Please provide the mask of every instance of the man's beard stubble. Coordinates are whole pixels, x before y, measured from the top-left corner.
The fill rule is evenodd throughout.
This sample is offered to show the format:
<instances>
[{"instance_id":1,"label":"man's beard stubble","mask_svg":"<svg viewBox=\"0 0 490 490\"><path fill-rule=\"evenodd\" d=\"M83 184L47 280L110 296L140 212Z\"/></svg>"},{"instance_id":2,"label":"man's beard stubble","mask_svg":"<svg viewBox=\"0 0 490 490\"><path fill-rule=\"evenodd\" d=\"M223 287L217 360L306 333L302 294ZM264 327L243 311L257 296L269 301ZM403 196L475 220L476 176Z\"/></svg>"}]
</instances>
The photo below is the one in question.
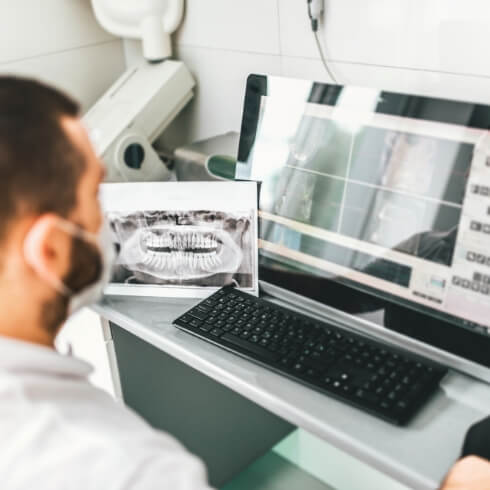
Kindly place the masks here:
<instances>
[{"instance_id":1,"label":"man's beard stubble","mask_svg":"<svg viewBox=\"0 0 490 490\"><path fill-rule=\"evenodd\" d=\"M103 267L101 255L96 245L86 241L77 237L72 238L70 261L70 269L63 279L63 283L75 294L96 282L101 276ZM42 323L44 327L50 334L55 335L67 318L69 313L70 297L57 292L56 298L45 303L42 309Z\"/></svg>"}]
</instances>

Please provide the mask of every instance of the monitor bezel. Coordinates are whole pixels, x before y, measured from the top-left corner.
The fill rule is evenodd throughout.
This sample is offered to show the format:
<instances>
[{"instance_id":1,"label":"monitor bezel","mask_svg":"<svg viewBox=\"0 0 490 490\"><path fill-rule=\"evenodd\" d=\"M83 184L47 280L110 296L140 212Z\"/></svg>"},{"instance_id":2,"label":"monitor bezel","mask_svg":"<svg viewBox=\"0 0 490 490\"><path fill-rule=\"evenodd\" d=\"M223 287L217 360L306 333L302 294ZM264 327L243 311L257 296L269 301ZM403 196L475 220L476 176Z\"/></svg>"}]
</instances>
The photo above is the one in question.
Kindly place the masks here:
<instances>
[{"instance_id":1,"label":"monitor bezel","mask_svg":"<svg viewBox=\"0 0 490 490\"><path fill-rule=\"evenodd\" d=\"M446 323L444 328L448 328L450 333L458 337L458 348L446 349L442 342L436 340L429 342L404 334L396 333L395 338L396 342L412 350L437 358L442 362L456 369L470 374L490 383L490 353L487 360L482 359L482 352L490 352L490 338L483 335L450 323ZM340 310L336 310L316 297L305 295L303 291L297 290L290 284L276 278L262 279L266 275L263 266L259 264L259 276L261 284L268 293L277 296L286 301L294 300L297 306L310 308L316 313L324 314L335 310L341 314L343 318L350 317L352 325L364 327L367 334L379 337L386 337L384 330L389 331L374 322L363 320L360 324L358 317ZM259 120L259 109L262 96L268 95L266 91L268 75L258 74L251 74L247 79L245 95L243 105L242 119L237 164L237 170L243 162L242 157L245 147L250 148L250 133L256 133ZM474 103L444 99L416 94L409 94L383 90L383 96L410 96L434 99L456 106L459 104ZM344 87L323 82L307 81L327 90L334 90ZM487 110L490 118L490 107L483 104L476 104L482 108ZM274 76L269 78L289 80L289 78ZM477 126L480 129L489 129ZM388 333L389 339L392 334ZM249 141L244 140L249 137Z\"/></svg>"}]
</instances>

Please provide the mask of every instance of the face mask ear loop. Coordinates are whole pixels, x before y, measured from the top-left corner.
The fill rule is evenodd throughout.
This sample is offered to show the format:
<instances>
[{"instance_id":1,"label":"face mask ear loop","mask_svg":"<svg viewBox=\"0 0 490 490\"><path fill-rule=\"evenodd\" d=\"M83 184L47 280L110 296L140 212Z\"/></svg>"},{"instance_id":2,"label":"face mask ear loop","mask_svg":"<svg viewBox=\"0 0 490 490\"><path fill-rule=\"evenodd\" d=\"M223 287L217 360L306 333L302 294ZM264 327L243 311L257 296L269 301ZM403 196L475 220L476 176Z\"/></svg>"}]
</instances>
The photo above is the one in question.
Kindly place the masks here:
<instances>
[{"instance_id":1,"label":"face mask ear loop","mask_svg":"<svg viewBox=\"0 0 490 490\"><path fill-rule=\"evenodd\" d=\"M59 227L68 233L75 237L84 239L84 240L92 243L98 246L97 234L89 232L85 230L78 225L66 220L62 219L58 219L56 223Z\"/></svg>"},{"instance_id":2,"label":"face mask ear loop","mask_svg":"<svg viewBox=\"0 0 490 490\"><path fill-rule=\"evenodd\" d=\"M37 222L28 233L24 241L24 256L27 263L31 266L41 279L50 285L59 293L67 297L71 296L73 293L59 278L48 270L40 259L39 252L40 243L45 232L46 227L50 224Z\"/></svg>"}]
</instances>

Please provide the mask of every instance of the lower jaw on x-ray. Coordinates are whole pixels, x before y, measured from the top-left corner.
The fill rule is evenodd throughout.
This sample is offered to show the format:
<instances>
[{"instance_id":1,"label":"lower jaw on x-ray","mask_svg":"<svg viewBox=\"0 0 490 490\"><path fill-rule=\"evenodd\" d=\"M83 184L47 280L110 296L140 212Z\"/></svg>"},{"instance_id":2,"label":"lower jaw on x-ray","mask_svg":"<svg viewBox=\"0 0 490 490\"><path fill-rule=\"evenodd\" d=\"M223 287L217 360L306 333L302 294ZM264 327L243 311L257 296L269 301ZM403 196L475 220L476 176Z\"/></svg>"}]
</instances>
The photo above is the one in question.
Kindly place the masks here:
<instances>
[{"instance_id":1,"label":"lower jaw on x-ray","mask_svg":"<svg viewBox=\"0 0 490 490\"><path fill-rule=\"evenodd\" d=\"M243 235L250 229L243 219L238 227L236 219L224 219L212 224L201 223L195 224L180 224L178 218L169 223L169 219L155 220L153 214L151 223L137 215L133 217L127 216L112 223L120 245L120 250L115 275L116 282L130 284L181 285L188 286L218 286L232 282L239 272L246 275L249 271L245 270L247 252ZM127 273L116 272L118 267L124 269Z\"/></svg>"}]
</instances>

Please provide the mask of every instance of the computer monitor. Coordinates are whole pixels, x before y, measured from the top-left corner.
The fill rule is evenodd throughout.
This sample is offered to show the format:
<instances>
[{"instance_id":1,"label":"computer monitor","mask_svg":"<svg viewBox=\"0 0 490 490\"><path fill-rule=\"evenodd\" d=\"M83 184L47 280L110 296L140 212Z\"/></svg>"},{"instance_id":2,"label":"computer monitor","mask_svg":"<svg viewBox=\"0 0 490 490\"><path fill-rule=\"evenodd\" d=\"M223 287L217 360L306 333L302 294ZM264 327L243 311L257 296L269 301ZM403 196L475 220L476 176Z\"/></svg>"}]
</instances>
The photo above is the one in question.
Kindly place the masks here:
<instances>
[{"instance_id":1,"label":"computer monitor","mask_svg":"<svg viewBox=\"0 0 490 490\"><path fill-rule=\"evenodd\" d=\"M379 325L454 355L446 357L465 360L465 370L477 367L477 375L490 381L490 195L490 106L352 86L343 86L252 74L247 81L236 178L260 181L259 277L264 282L367 320L363 325Z\"/></svg>"}]
</instances>

